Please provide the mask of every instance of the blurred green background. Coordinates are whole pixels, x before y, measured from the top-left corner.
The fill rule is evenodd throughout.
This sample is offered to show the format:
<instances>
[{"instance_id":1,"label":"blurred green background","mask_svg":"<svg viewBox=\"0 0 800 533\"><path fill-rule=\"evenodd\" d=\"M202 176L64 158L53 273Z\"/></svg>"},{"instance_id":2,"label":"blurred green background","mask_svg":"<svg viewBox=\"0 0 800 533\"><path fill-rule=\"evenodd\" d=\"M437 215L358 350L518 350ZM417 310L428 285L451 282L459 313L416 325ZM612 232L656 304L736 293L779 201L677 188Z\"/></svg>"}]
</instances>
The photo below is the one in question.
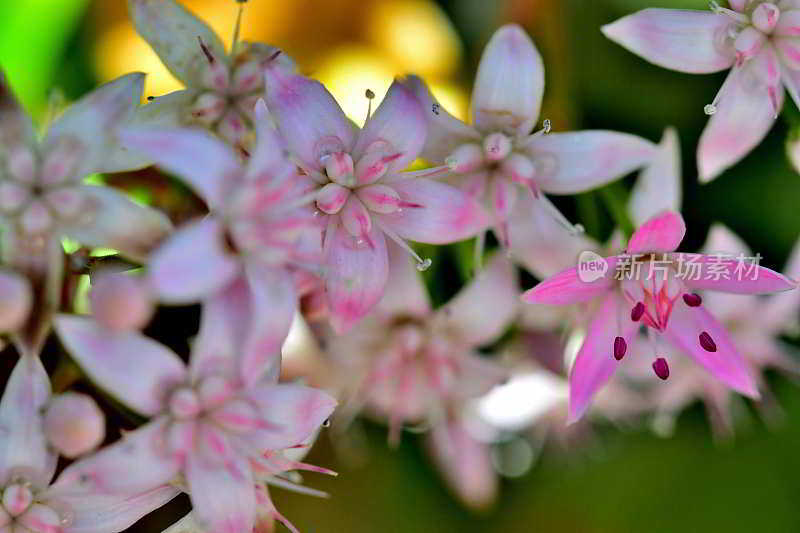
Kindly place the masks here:
<instances>
[{"instance_id":1,"label":"blurred green background","mask_svg":"<svg viewBox=\"0 0 800 533\"><path fill-rule=\"evenodd\" d=\"M244 37L275 43L296 59L302 71L325 82L353 118L363 117L367 103L362 96L367 86L381 96L395 76L414 70L427 77L446 106L464 116L479 55L490 34L503 23L516 21L528 30L545 58L547 85L543 118L551 118L554 130L605 128L637 133L657 142L665 126L675 125L681 138L684 162L684 214L689 228L686 250L700 246L712 221L725 223L764 257L763 265L780 269L800 231L800 179L786 159L785 143L800 115L791 100L768 138L747 159L706 187L697 184L694 150L706 118L702 107L711 101L725 74L701 76L684 75L654 67L603 38L599 26L644 7L707 8L705 0L514 0L491 2L480 0L344 0L320 2L250 0L244 17ZM736 438L729 442L714 442L702 406L697 405L680 416L673 438L659 438L645 428L633 431L601 426L594 439L573 451L547 447L525 476L504 481L498 505L482 515L468 513L452 498L431 467L415 435L405 434L399 450L388 450L382 427L366 426L369 455L357 468L340 462L324 435L307 460L340 471L338 479L306 475L307 484L333 494L328 501L272 490L277 507L304 532L513 532L546 531L581 532L800 531L800 391L783 376L768 377L786 417L774 427L767 427L751 406L740 405ZM76 98L102 81L132 70L149 72L148 94L161 94L177 87L131 28L123 0L5 0L0 3L0 63L26 107L39 119L45 118L50 100ZM611 220L597 191L558 202L594 236L605 238L611 232ZM229 40L236 14L235 0L190 0L185 2ZM160 531L157 524L172 522L187 505L183 498L136 527L135 531Z\"/></svg>"}]
</instances>

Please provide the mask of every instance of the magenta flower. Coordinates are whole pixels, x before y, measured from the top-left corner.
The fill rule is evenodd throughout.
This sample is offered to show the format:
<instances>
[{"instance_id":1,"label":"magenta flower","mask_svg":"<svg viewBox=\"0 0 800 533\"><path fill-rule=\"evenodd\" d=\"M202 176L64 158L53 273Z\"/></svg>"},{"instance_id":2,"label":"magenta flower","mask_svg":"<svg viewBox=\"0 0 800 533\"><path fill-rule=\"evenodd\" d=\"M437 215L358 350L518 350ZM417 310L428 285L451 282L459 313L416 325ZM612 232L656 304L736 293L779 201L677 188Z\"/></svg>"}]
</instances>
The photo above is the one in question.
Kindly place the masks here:
<instances>
[{"instance_id":1,"label":"magenta flower","mask_svg":"<svg viewBox=\"0 0 800 533\"><path fill-rule=\"evenodd\" d=\"M210 27L174 0L128 0L130 15L140 35L148 42L171 73L186 86L185 90L174 92L157 98L138 112L136 120L146 125L160 125L169 127L192 126L209 129L244 155L248 155L254 143L254 108L264 89L264 71L267 64L290 72L294 70L294 62L276 48L262 43L236 42L229 55L225 50L223 43Z\"/></svg>"},{"instance_id":2,"label":"magenta flower","mask_svg":"<svg viewBox=\"0 0 800 533\"><path fill-rule=\"evenodd\" d=\"M0 406L0 487L2 491L2 502L0 506L0 531L34 533L113 533L125 530L142 517L166 503L179 493L168 485L158 484L136 491L111 493L96 487L90 489L69 474L63 474L51 485L51 480L56 470L57 456L48 445L44 430L43 411L48 408L51 397L50 381L38 357L22 356L16 365L7 384ZM73 468L81 469L84 462L74 463Z\"/></svg>"},{"instance_id":3,"label":"magenta flower","mask_svg":"<svg viewBox=\"0 0 800 533\"><path fill-rule=\"evenodd\" d=\"M204 199L212 212L206 217L183 226L152 255L148 267L149 285L161 301L178 304L203 301L206 307L225 309L236 319L247 325L243 354L242 378L247 382L258 379L266 367L272 365L287 334L297 306L297 298L290 268L318 263L320 251L304 248L304 233L309 233L319 249L318 228L311 209L302 205L308 203L294 165L284 155L282 140L270 125L266 108L262 100L256 111L257 142L251 157L243 165L231 148L203 131L192 129L171 129L129 128L120 135L129 148L147 155L163 168L178 175Z\"/></svg>"},{"instance_id":4,"label":"magenta flower","mask_svg":"<svg viewBox=\"0 0 800 533\"><path fill-rule=\"evenodd\" d=\"M713 102L706 106L706 113L712 116L700 140L697 156L701 182L710 181L740 160L759 144L773 124L783 104L785 87L796 103L800 104L798 93L800 77L800 15L794 1L730 0L730 8L720 7L717 2L711 2L711 12L669 9L646 9L603 27L603 31L607 37L656 65L686 73L710 73L731 69L730 73Z\"/></svg>"},{"instance_id":5,"label":"magenta flower","mask_svg":"<svg viewBox=\"0 0 800 533\"><path fill-rule=\"evenodd\" d=\"M487 225L488 219L482 207L456 188L425 178L443 169L402 172L419 154L425 142L426 128L423 110L411 91L397 82L393 83L382 103L360 131L347 118L328 91L318 82L296 75L290 75L278 69L269 69L266 79L267 103L297 163L307 176L311 190L316 192L316 206L325 224L323 250L324 275L332 326L338 332L347 331L379 301L386 285L389 266L385 236L414 254L404 240L436 244L449 243L471 237ZM431 262L417 258L422 270Z\"/></svg>"},{"instance_id":6,"label":"magenta flower","mask_svg":"<svg viewBox=\"0 0 800 533\"><path fill-rule=\"evenodd\" d=\"M51 313L59 304L64 261L61 239L66 236L87 246L112 248L133 259L143 260L149 251L168 234L172 226L163 214L138 204L110 187L83 184L83 179L91 173L120 171L128 168L129 156L118 149L116 130L130 119L139 103L143 81L143 74L129 74L96 89L72 105L52 124L41 142L36 137L31 120L20 106L0 72L0 152L3 162L0 166L0 224L4 233L2 252L4 263L29 279L36 292L33 299L37 304L24 335L17 335L14 340L22 351L37 354L49 326Z\"/></svg>"},{"instance_id":7,"label":"magenta flower","mask_svg":"<svg viewBox=\"0 0 800 533\"><path fill-rule=\"evenodd\" d=\"M422 80L413 76L406 82L423 104L430 132L421 156L436 164L447 164L458 177L458 185L477 199L485 201L493 212L493 227L499 241L512 251L527 266L528 254L521 253L526 248L520 244L547 230L542 226L553 220L573 234L580 233L580 228L573 227L542 193L569 194L581 192L606 184L646 164L654 155L653 144L636 136L608 131L591 131L549 134L550 124L547 120L543 130L531 133L539 115L544 87L544 70L541 58L532 41L518 25L507 25L497 31L486 47L479 65L471 102L472 125L467 125L450 115L432 96Z\"/></svg>"},{"instance_id":8,"label":"magenta flower","mask_svg":"<svg viewBox=\"0 0 800 533\"><path fill-rule=\"evenodd\" d=\"M596 313L570 373L570 421L575 421L584 413L594 395L612 376L640 325L647 326L653 338L654 355L653 370L662 380L669 377L669 365L658 349L657 337L662 337L693 359L727 386L750 397L758 398L758 391L745 361L734 346L726 330L703 305L697 290L709 290L742 294L768 293L794 289L796 283L769 269L726 256L675 253L685 233L684 221L678 213L667 211L650 219L637 230L629 241L626 254L591 261L596 270L589 271L570 268L544 281L523 295L525 302L559 305L594 301Z\"/></svg>"},{"instance_id":9,"label":"magenta flower","mask_svg":"<svg viewBox=\"0 0 800 533\"><path fill-rule=\"evenodd\" d=\"M67 469L62 477L84 480L84 485L112 493L144 490L174 480L176 475L182 474L197 519L209 530L222 533L251 533L256 515L256 484L267 481L275 467L270 453L300 445L331 415L336 401L325 393L303 386L277 383L278 363L274 362L268 373L248 385L242 379L241 370L245 363L241 352L246 324L220 300L205 309L188 367L168 348L133 331L113 332L86 318L62 315L56 319L56 328L62 341L89 376L121 401L139 413L152 418L150 422L125 436L122 441Z\"/></svg>"}]
</instances>

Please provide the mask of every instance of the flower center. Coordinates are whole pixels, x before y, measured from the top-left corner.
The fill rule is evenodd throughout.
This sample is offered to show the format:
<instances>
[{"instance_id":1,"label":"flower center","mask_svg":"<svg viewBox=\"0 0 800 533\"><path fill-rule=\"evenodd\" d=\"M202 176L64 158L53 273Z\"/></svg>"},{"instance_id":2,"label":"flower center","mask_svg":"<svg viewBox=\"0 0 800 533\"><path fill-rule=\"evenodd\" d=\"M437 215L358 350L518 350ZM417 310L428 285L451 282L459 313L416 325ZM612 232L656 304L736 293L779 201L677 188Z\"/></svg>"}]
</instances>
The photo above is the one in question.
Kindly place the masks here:
<instances>
[{"instance_id":1,"label":"flower center","mask_svg":"<svg viewBox=\"0 0 800 533\"><path fill-rule=\"evenodd\" d=\"M70 511L63 508L60 513L48 505L37 502L29 482L22 479L15 479L12 483L5 487L2 494L2 508L0 508L0 527L4 530L13 528L12 524L16 525L19 531L24 531L34 533L48 533L59 532L72 521Z\"/></svg>"},{"instance_id":2,"label":"flower center","mask_svg":"<svg viewBox=\"0 0 800 533\"><path fill-rule=\"evenodd\" d=\"M3 492L2 501L3 507L7 513L13 517L19 516L27 510L33 502L33 494L31 490L30 485L26 483L16 482L7 486Z\"/></svg>"}]
</instances>

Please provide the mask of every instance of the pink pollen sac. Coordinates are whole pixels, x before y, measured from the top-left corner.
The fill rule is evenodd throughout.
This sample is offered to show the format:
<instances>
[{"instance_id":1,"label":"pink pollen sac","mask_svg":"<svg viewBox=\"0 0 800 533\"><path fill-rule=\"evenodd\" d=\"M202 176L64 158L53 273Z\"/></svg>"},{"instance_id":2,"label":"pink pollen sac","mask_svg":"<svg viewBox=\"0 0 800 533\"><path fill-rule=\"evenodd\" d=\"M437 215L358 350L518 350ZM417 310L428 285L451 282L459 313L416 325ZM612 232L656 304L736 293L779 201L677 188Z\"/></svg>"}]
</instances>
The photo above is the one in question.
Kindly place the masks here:
<instances>
[{"instance_id":1,"label":"pink pollen sac","mask_svg":"<svg viewBox=\"0 0 800 533\"><path fill-rule=\"evenodd\" d=\"M702 300L701 296L695 293L685 293L682 297L687 306L692 307L697 307L702 304Z\"/></svg>"},{"instance_id":2,"label":"pink pollen sac","mask_svg":"<svg viewBox=\"0 0 800 533\"><path fill-rule=\"evenodd\" d=\"M659 357L653 362L652 366L655 373L659 378L663 380L667 380L669 376L669 367L667 362L665 358Z\"/></svg>"},{"instance_id":3,"label":"pink pollen sac","mask_svg":"<svg viewBox=\"0 0 800 533\"><path fill-rule=\"evenodd\" d=\"M703 331L699 336L699 343L703 349L709 352L717 352L717 346L712 338L707 332Z\"/></svg>"},{"instance_id":4,"label":"pink pollen sac","mask_svg":"<svg viewBox=\"0 0 800 533\"><path fill-rule=\"evenodd\" d=\"M626 353L627 349L627 343L623 337L617 336L614 341L614 345L613 352L614 358L618 361L622 360Z\"/></svg>"},{"instance_id":5,"label":"pink pollen sac","mask_svg":"<svg viewBox=\"0 0 800 533\"><path fill-rule=\"evenodd\" d=\"M641 302L637 302L633 308L631 312L631 321L637 322L641 319L644 314L645 310L645 305Z\"/></svg>"}]
</instances>

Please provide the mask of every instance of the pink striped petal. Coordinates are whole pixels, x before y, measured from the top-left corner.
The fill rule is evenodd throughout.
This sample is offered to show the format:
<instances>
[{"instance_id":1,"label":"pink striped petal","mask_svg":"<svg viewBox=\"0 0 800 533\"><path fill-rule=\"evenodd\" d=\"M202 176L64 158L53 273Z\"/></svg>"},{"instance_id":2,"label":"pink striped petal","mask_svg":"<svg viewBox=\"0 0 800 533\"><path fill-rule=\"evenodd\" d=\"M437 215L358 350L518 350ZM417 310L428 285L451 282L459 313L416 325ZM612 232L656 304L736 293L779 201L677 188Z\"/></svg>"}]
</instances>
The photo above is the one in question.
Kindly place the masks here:
<instances>
[{"instance_id":1,"label":"pink striped petal","mask_svg":"<svg viewBox=\"0 0 800 533\"><path fill-rule=\"evenodd\" d=\"M691 73L710 73L720 71L730 67L734 61L733 49L722 46L727 29L732 26L732 20L726 16L706 11L701 11L653 8L640 11L603 27L602 31L608 38L650 62L668 69Z\"/></svg>"},{"instance_id":2,"label":"pink striped petal","mask_svg":"<svg viewBox=\"0 0 800 533\"><path fill-rule=\"evenodd\" d=\"M318 82L299 75L290 74L278 67L268 69L266 77L266 101L268 108L278 124L278 129L286 140L289 149L307 168L319 171L323 168L319 158L330 153L340 151L349 152L354 144L356 129L343 112L330 93Z\"/></svg>"},{"instance_id":3,"label":"pink striped petal","mask_svg":"<svg viewBox=\"0 0 800 533\"><path fill-rule=\"evenodd\" d=\"M343 228L337 219L328 227L324 245L324 262L326 269L325 283L332 326L340 334L348 330L374 307L382 297L388 276L388 255L383 232L374 224L369 235L369 241L354 238Z\"/></svg>"},{"instance_id":4,"label":"pink striped petal","mask_svg":"<svg viewBox=\"0 0 800 533\"><path fill-rule=\"evenodd\" d=\"M322 391L305 386L290 384L256 386L250 389L248 396L258 407L260 416L275 428L260 430L251 439L251 443L261 451L285 449L300 444L313 434L333 412L337 402L333 397Z\"/></svg>"},{"instance_id":5,"label":"pink striped petal","mask_svg":"<svg viewBox=\"0 0 800 533\"><path fill-rule=\"evenodd\" d=\"M249 332L244 339L241 357L241 377L246 385L252 384L263 378L269 368L280 364L281 347L287 336L293 320L297 306L297 298L291 276L286 270L273 268L254 264L247 264L246 271L250 292Z\"/></svg>"},{"instance_id":6,"label":"pink striped petal","mask_svg":"<svg viewBox=\"0 0 800 533\"><path fill-rule=\"evenodd\" d=\"M402 237L413 241L434 244L446 244L466 239L473 236L487 227L490 219L484 208L474 198L450 185L423 178L414 178L391 183L392 188L401 196L402 201L422 206L405 208L395 213L376 216L380 222Z\"/></svg>"},{"instance_id":7,"label":"pink striped petal","mask_svg":"<svg viewBox=\"0 0 800 533\"><path fill-rule=\"evenodd\" d=\"M563 305L586 302L603 295L614 286L615 281L614 277L615 269L618 257L611 257L603 258L606 263L607 267L603 275L592 281L583 281L578 272L578 267L569 268L543 281L522 295L522 300L527 303L536 304Z\"/></svg>"},{"instance_id":8,"label":"pink striped petal","mask_svg":"<svg viewBox=\"0 0 800 533\"><path fill-rule=\"evenodd\" d=\"M666 211L651 218L636 230L628 242L627 250L628 254L635 254L653 252L672 252L677 248L683 239L686 231L685 223L681 215L673 211Z\"/></svg>"},{"instance_id":9,"label":"pink striped petal","mask_svg":"<svg viewBox=\"0 0 800 533\"><path fill-rule=\"evenodd\" d=\"M57 458L49 448L43 429L42 413L51 396L51 386L47 373L38 357L27 355L23 355L17 362L7 382L0 404L0 476L6 479L15 471L28 473L34 486L47 486L54 472Z\"/></svg>"},{"instance_id":10,"label":"pink striped petal","mask_svg":"<svg viewBox=\"0 0 800 533\"><path fill-rule=\"evenodd\" d=\"M85 458L73 463L62 472L52 489L57 492L83 489L110 495L132 494L149 490L169 482L179 472L180 462L178 457L167 453L165 445L165 437L169 422L168 417L164 416L127 433L117 442Z\"/></svg>"},{"instance_id":11,"label":"pink striped petal","mask_svg":"<svg viewBox=\"0 0 800 533\"><path fill-rule=\"evenodd\" d=\"M727 386L747 396L758 399L759 395L756 384L748 368L747 363L734 346L727 330L702 306L693 308L685 305L675 305L673 309L664 335L673 344ZM716 346L716 351L710 353L700 345L699 337L702 332L709 333Z\"/></svg>"},{"instance_id":12,"label":"pink striped petal","mask_svg":"<svg viewBox=\"0 0 800 533\"><path fill-rule=\"evenodd\" d=\"M608 381L616 370L619 363L614 356L615 337L622 337L629 346L634 333L638 328L638 324L632 322L629 317L628 307L617 293L609 293L589 326L587 334L570 372L569 381L569 409L568 422L572 423L580 419L588 408L594 396Z\"/></svg>"},{"instance_id":13,"label":"pink striped petal","mask_svg":"<svg viewBox=\"0 0 800 533\"><path fill-rule=\"evenodd\" d=\"M238 178L242 171L239 161L233 150L219 140L203 130L195 129L162 128L148 127L129 127L120 133L121 142L129 149L143 154L151 158L157 166L177 175L195 191L210 207L215 208L224 203L226 196L230 191L230 180Z\"/></svg>"},{"instance_id":14,"label":"pink striped petal","mask_svg":"<svg viewBox=\"0 0 800 533\"><path fill-rule=\"evenodd\" d=\"M246 457L238 454L230 455L228 465L223 466L208 464L199 453L190 453L187 459L185 473L195 517L204 530L216 533L247 533L252 531L255 520L255 488L251 468Z\"/></svg>"},{"instance_id":15,"label":"pink striped petal","mask_svg":"<svg viewBox=\"0 0 800 533\"><path fill-rule=\"evenodd\" d=\"M541 57L534 44L523 29L515 24L509 24L497 30L485 48L478 67L471 102L471 111L476 128L485 134L500 131L522 135L530 133L539 115L544 88L544 68Z\"/></svg>"},{"instance_id":16,"label":"pink striped petal","mask_svg":"<svg viewBox=\"0 0 800 533\"><path fill-rule=\"evenodd\" d=\"M765 46L760 54L746 63L744 67L732 70L725 82L725 89L716 112L709 121L699 141L697 156L700 181L705 183L714 179L724 171L738 162L762 141L772 126L783 104L784 94L778 84L774 95L775 101L773 105L767 88L762 81L767 74L760 71L770 68L778 68L771 47ZM761 61L762 56L771 59Z\"/></svg>"},{"instance_id":17,"label":"pink striped petal","mask_svg":"<svg viewBox=\"0 0 800 533\"><path fill-rule=\"evenodd\" d=\"M765 294L791 290L797 288L797 283L783 275L765 267L755 265L752 259L745 255L737 256L722 253L708 255L679 253L673 255L673 260L682 264L684 275L682 279L684 285L693 290L711 290L739 294Z\"/></svg>"},{"instance_id":18,"label":"pink striped petal","mask_svg":"<svg viewBox=\"0 0 800 533\"><path fill-rule=\"evenodd\" d=\"M452 327L459 337L470 344L477 346L486 344L495 339L505 331L516 316L519 299L518 280L514 267L502 253L496 253L483 270L447 304L437 311L436 316Z\"/></svg>"},{"instance_id":19,"label":"pink striped petal","mask_svg":"<svg viewBox=\"0 0 800 533\"><path fill-rule=\"evenodd\" d=\"M585 191L604 185L648 164L656 153L654 144L638 136L610 131L594 130L566 133L555 133L531 138L523 148L534 160L542 163L542 171L535 179L538 186L545 192L557 194L572 194Z\"/></svg>"},{"instance_id":20,"label":"pink striped petal","mask_svg":"<svg viewBox=\"0 0 800 533\"><path fill-rule=\"evenodd\" d=\"M389 173L402 170L418 157L425 143L427 132L427 126L424 113L420 103L409 88L395 80L390 87L385 97L376 111L366 122L358 137L353 153L353 157L356 161L368 151L371 145L380 141L388 142L390 146L389 151L401 154L398 158L389 163Z\"/></svg>"},{"instance_id":21,"label":"pink striped petal","mask_svg":"<svg viewBox=\"0 0 800 533\"><path fill-rule=\"evenodd\" d=\"M158 249L152 254L149 270L149 278L152 287L163 301L170 303L190 303L206 298L232 281L241 270L241 261L226 249L224 231L219 221L213 215L202 220L189 223L178 231Z\"/></svg>"},{"instance_id":22,"label":"pink striped petal","mask_svg":"<svg viewBox=\"0 0 800 533\"><path fill-rule=\"evenodd\" d=\"M645 223L648 219L665 210L680 211L682 192L681 155L677 131L671 127L666 129L653 159L645 169L639 175L630 196L629 207L634 224L638 226Z\"/></svg>"},{"instance_id":23,"label":"pink striped petal","mask_svg":"<svg viewBox=\"0 0 800 533\"><path fill-rule=\"evenodd\" d=\"M273 179L283 175L283 167L289 161L285 154L286 143L274 127L264 100L259 99L255 108L255 117L256 141L255 147L250 156L247 166L247 179L254 180L272 175Z\"/></svg>"},{"instance_id":24,"label":"pink striped petal","mask_svg":"<svg viewBox=\"0 0 800 533\"><path fill-rule=\"evenodd\" d=\"M84 317L61 315L55 320L55 328L61 340L72 356L90 377L108 392L130 407L145 415L153 415L163 410L166 393L173 387L186 379L186 368L181 359L165 346L134 331L111 331Z\"/></svg>"},{"instance_id":25,"label":"pink striped petal","mask_svg":"<svg viewBox=\"0 0 800 533\"><path fill-rule=\"evenodd\" d=\"M190 87L201 87L204 80L204 74L208 69L209 63L200 46L199 38L218 61L225 61L227 57L223 43L210 27L175 0L130 0L128 4L130 15L138 33L148 42L164 64L174 76Z\"/></svg>"},{"instance_id":26,"label":"pink striped petal","mask_svg":"<svg viewBox=\"0 0 800 533\"><path fill-rule=\"evenodd\" d=\"M412 90L420 103L428 125L428 133L424 148L420 155L435 165L444 164L445 160L459 145L471 142L475 143L480 142L481 136L474 128L462 122L447 112L442 105L437 102L422 79L412 75L407 78L404 83Z\"/></svg>"}]
</instances>

